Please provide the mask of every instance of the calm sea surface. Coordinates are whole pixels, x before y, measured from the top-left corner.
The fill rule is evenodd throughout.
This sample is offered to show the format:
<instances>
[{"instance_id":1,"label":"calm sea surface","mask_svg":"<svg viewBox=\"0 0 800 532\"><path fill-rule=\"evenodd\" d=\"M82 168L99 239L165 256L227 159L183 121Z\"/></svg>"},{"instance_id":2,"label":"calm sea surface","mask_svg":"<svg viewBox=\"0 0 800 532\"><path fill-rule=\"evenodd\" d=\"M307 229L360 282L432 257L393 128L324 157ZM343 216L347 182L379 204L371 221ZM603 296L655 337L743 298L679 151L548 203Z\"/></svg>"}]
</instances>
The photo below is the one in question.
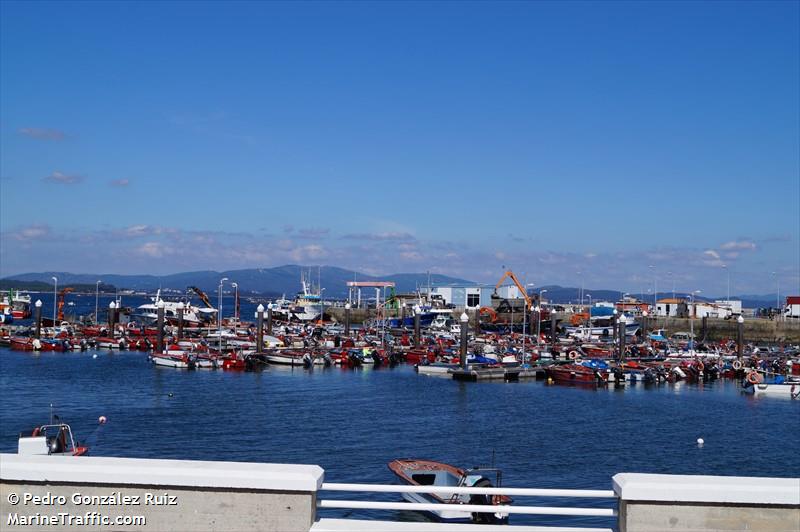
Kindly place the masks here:
<instances>
[{"instance_id":1,"label":"calm sea surface","mask_svg":"<svg viewBox=\"0 0 800 532\"><path fill-rule=\"evenodd\" d=\"M503 485L519 487L611 489L611 477L618 472L639 472L759 476L800 476L796 452L800 423L800 400L758 399L742 394L735 383L720 381L704 385L631 386L622 390L567 387L535 382L505 383L458 383L442 378L418 376L411 367L353 370L328 369L312 371L274 367L259 373L178 370L152 367L143 352L25 353L0 349L0 451L16 452L18 433L48 421L50 403L81 440L89 439L92 456L109 456L299 463L322 465L327 482L395 483L386 463L400 457L429 458L462 466L487 465L493 460L503 471ZM511 516L514 523L611 526L614 522L605 519ZM414 518L407 512L367 513L356 511L346 515L363 518ZM523 500L519 502L555 506L572 502L555 499ZM100 414L110 420L101 431L95 432ZM372 498L397 501L398 495L384 494ZM579 501L584 506L608 504L604 501ZM697 437L705 438L704 447L696 445Z\"/></svg>"}]
</instances>

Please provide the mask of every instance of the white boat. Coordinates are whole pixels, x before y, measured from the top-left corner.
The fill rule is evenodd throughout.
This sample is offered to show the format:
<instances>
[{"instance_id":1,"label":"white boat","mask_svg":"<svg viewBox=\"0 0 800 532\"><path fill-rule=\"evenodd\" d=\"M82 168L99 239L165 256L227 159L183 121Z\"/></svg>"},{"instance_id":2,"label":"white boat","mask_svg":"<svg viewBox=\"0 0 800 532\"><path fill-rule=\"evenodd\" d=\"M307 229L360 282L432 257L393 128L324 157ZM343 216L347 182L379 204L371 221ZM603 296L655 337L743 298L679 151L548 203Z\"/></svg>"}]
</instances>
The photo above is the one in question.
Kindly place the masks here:
<instances>
[{"instance_id":1,"label":"white boat","mask_svg":"<svg viewBox=\"0 0 800 532\"><path fill-rule=\"evenodd\" d=\"M466 470L447 464L428 460L402 459L393 461L388 464L389 469L404 482L413 486L462 487L494 487L488 477L490 473L496 477L495 486L500 487L501 472L493 468L478 468ZM459 504L496 505L509 505L512 501L509 497L502 495L490 495L443 493L403 493L402 497L408 502L429 504L433 503L440 504L442 509L428 512L441 521L452 522L507 523L508 514L499 512L482 514L458 511Z\"/></svg>"},{"instance_id":2,"label":"white boat","mask_svg":"<svg viewBox=\"0 0 800 532\"><path fill-rule=\"evenodd\" d=\"M750 391L756 396L777 396L795 399L800 398L800 382L791 382L775 383L760 383L754 384L746 389L746 391Z\"/></svg>"},{"instance_id":3,"label":"white boat","mask_svg":"<svg viewBox=\"0 0 800 532\"><path fill-rule=\"evenodd\" d=\"M268 362L272 364L305 367L331 365L330 357L321 356L317 356L309 351L285 350L276 349L265 353L265 357Z\"/></svg>"},{"instance_id":4,"label":"white boat","mask_svg":"<svg viewBox=\"0 0 800 532\"><path fill-rule=\"evenodd\" d=\"M419 364L415 365L415 369L419 374L430 375L441 375L450 376L449 371L452 369L458 369L459 365L454 363L435 362L428 364Z\"/></svg>"},{"instance_id":5,"label":"white boat","mask_svg":"<svg viewBox=\"0 0 800 532\"><path fill-rule=\"evenodd\" d=\"M158 366L175 368L180 369L195 369L195 361L187 354L177 354L163 353L161 354L154 354L150 356L150 358L154 365Z\"/></svg>"},{"instance_id":6,"label":"white boat","mask_svg":"<svg viewBox=\"0 0 800 532\"><path fill-rule=\"evenodd\" d=\"M169 324L178 324L178 308L179 304L183 304L183 322L186 327L198 326L201 324L209 322L216 316L217 310L213 308L203 308L192 305L188 302L167 301L162 299L158 290L156 296L151 298L152 302L138 306L133 314L134 317L148 324L156 323L158 316L158 304L163 302L165 322Z\"/></svg>"}]
</instances>

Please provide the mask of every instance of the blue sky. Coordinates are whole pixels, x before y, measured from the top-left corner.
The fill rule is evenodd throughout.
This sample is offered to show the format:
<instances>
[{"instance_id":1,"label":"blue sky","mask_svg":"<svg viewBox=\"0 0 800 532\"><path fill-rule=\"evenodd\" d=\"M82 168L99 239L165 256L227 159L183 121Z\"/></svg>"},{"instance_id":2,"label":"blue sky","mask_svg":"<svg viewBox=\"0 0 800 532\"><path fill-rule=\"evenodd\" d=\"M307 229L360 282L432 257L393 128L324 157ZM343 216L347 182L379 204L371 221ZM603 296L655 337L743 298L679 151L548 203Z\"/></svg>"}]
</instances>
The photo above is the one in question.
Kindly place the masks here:
<instances>
[{"instance_id":1,"label":"blue sky","mask_svg":"<svg viewBox=\"0 0 800 532\"><path fill-rule=\"evenodd\" d=\"M800 290L800 11L798 2L324 3L131 3L1 3L0 58L0 275L48 270L162 274L176 271L271 266L289 263L338 265L373 273L431 270L488 282L497 279L506 265L536 284L579 284L639 291L653 283L724 295L730 269L735 294Z\"/></svg>"}]
</instances>

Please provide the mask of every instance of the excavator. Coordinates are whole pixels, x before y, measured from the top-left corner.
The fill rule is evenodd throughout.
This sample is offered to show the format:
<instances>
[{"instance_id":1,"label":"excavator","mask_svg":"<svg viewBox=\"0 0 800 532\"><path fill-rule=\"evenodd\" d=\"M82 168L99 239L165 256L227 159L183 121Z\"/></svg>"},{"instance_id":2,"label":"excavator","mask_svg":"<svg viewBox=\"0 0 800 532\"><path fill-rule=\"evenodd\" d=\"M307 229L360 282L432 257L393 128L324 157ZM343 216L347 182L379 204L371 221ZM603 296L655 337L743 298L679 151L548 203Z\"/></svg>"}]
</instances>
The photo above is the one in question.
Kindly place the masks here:
<instances>
[{"instance_id":1,"label":"excavator","mask_svg":"<svg viewBox=\"0 0 800 532\"><path fill-rule=\"evenodd\" d=\"M205 304L207 308L215 308L211 303L208 297L202 290L195 286L190 286L186 289L195 293L201 300Z\"/></svg>"},{"instance_id":2,"label":"excavator","mask_svg":"<svg viewBox=\"0 0 800 532\"><path fill-rule=\"evenodd\" d=\"M493 301L501 298L497 293L497 291L506 279L511 279L514 284L518 289L525 302L526 308L531 308L533 301L520 281L512 271L510 270L505 272L496 285L492 297ZM479 310L480 314L487 316L491 323L496 323L498 320L498 314L510 314L514 312L512 304L507 300L503 300L492 307L481 307Z\"/></svg>"},{"instance_id":3,"label":"excavator","mask_svg":"<svg viewBox=\"0 0 800 532\"><path fill-rule=\"evenodd\" d=\"M64 320L64 316L65 296L69 293L74 291L74 288L70 287L66 287L59 292L57 302L57 320L60 322Z\"/></svg>"}]
</instances>

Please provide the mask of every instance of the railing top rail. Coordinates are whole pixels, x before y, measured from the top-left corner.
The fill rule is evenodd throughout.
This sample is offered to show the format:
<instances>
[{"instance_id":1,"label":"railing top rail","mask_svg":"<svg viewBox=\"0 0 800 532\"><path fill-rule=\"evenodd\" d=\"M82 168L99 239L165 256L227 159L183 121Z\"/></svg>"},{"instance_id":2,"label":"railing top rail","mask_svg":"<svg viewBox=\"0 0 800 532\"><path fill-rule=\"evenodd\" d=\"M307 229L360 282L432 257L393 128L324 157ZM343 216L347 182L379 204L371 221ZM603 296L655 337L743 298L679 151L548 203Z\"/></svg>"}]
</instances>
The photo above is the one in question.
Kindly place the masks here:
<instances>
[{"instance_id":1,"label":"railing top rail","mask_svg":"<svg viewBox=\"0 0 800 532\"><path fill-rule=\"evenodd\" d=\"M370 492L391 493L431 493L464 494L500 495L519 496L554 497L594 498L618 498L613 490L548 489L511 488L507 487L466 487L426 485L422 486L345 483L323 483L320 489L326 491Z\"/></svg>"},{"instance_id":2,"label":"railing top rail","mask_svg":"<svg viewBox=\"0 0 800 532\"><path fill-rule=\"evenodd\" d=\"M317 500L317 508L336 508L386 510L403 510L440 511L473 513L528 514L614 517L618 515L616 509L608 508L581 508L529 506L489 505L463 504L416 503L404 502L384 502L341 500Z\"/></svg>"}]
</instances>

